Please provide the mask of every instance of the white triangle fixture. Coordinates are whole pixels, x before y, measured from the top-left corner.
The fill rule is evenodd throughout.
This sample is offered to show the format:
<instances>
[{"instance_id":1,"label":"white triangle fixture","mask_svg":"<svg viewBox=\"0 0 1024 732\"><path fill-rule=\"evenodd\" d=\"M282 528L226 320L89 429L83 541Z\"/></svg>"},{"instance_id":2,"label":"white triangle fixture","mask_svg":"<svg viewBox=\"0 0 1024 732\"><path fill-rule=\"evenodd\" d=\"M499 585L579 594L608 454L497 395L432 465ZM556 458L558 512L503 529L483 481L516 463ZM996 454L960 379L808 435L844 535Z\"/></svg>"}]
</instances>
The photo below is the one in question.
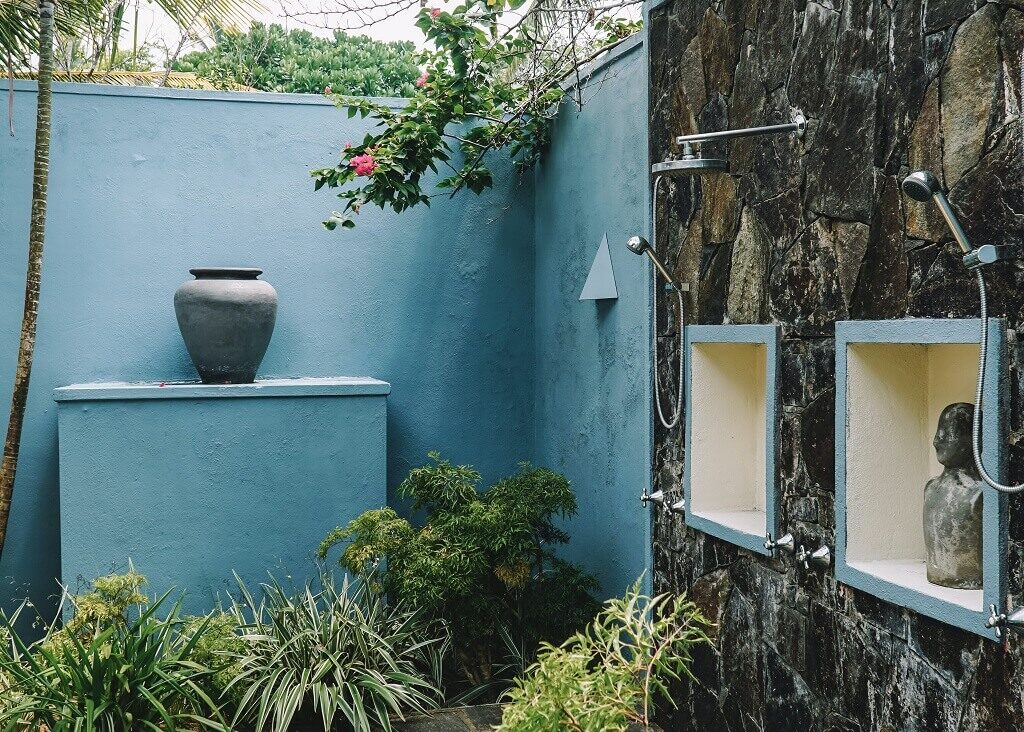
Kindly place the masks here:
<instances>
[{"instance_id":1,"label":"white triangle fixture","mask_svg":"<svg viewBox=\"0 0 1024 732\"><path fill-rule=\"evenodd\" d=\"M607 238L607 234L604 234L579 298L580 301L589 300L601 300L614 299L618 297Z\"/></svg>"}]
</instances>

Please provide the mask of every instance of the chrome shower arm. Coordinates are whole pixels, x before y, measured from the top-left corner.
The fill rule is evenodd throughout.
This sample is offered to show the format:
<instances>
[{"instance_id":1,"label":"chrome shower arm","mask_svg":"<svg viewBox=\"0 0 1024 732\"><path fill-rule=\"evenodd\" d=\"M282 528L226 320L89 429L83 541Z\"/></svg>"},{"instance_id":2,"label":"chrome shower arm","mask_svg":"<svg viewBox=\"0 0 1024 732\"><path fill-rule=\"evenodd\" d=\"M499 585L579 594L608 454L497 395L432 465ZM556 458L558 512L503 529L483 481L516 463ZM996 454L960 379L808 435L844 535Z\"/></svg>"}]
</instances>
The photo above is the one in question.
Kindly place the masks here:
<instances>
[{"instance_id":1,"label":"chrome shower arm","mask_svg":"<svg viewBox=\"0 0 1024 732\"><path fill-rule=\"evenodd\" d=\"M946 223L964 254L969 254L974 250L966 235L945 194L940 190L934 194L934 199Z\"/></svg>"},{"instance_id":2,"label":"chrome shower arm","mask_svg":"<svg viewBox=\"0 0 1024 732\"><path fill-rule=\"evenodd\" d=\"M670 286L676 287L677 285L673 277L659 259L659 258L655 256L652 250L648 249L647 253L653 263L657 268Z\"/></svg>"},{"instance_id":3,"label":"chrome shower arm","mask_svg":"<svg viewBox=\"0 0 1024 732\"><path fill-rule=\"evenodd\" d=\"M674 141L679 145L691 145L714 141L794 132L801 138L806 129L806 120L802 114L797 114L793 122L783 124L727 130L715 132L699 133L689 135L677 136Z\"/></svg>"}]
</instances>

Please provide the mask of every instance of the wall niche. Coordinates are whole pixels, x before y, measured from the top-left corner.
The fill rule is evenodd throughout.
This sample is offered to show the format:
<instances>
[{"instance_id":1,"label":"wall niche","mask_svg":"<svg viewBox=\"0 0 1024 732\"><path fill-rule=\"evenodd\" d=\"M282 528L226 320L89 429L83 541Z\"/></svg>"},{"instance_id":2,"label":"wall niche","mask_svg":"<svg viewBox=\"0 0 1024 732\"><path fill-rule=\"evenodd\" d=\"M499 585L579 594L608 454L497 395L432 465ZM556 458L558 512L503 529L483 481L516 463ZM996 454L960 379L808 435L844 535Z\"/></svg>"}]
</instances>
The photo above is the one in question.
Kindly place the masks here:
<instances>
[{"instance_id":1,"label":"wall niche","mask_svg":"<svg viewBox=\"0 0 1024 732\"><path fill-rule=\"evenodd\" d=\"M684 482L688 525L759 554L768 554L763 545L766 533L777 535L776 498L778 328L770 325L728 325L724 326L691 326L686 328L685 371L686 440Z\"/></svg>"},{"instance_id":2,"label":"wall niche","mask_svg":"<svg viewBox=\"0 0 1024 732\"><path fill-rule=\"evenodd\" d=\"M939 620L994 639L996 634L983 626L991 605L1001 608L1005 584L1005 497L988 488L982 491L982 553L983 585L981 589L956 589L931 583L926 576L925 530L923 525L924 485L943 471L932 443L941 412L953 402L975 403L980 320L914 320L890 321L844 321L836 324L836 474L837 578L844 583ZM992 475L1002 474L1005 413L1005 324L992 319L989 330L982 459Z\"/></svg>"}]
</instances>

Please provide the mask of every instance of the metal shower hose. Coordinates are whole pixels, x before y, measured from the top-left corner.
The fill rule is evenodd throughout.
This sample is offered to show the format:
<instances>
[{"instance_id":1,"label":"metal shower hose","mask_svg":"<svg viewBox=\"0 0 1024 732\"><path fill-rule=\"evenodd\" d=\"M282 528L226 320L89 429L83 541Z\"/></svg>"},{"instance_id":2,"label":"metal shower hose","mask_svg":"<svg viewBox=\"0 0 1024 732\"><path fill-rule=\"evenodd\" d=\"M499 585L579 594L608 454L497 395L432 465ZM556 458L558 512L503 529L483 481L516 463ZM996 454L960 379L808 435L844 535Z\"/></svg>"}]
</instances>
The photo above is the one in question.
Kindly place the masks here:
<instances>
[{"instance_id":1,"label":"metal shower hose","mask_svg":"<svg viewBox=\"0 0 1024 732\"><path fill-rule=\"evenodd\" d=\"M680 339L678 363L678 384L675 405L670 415L666 417L662 404L661 393L661 383L658 356L657 312L655 307L653 314L653 325L652 330L655 385L655 397L656 407L659 419L664 428L671 430L678 424L682 413L684 362L684 345L683 341L684 327L684 301L682 292L679 287L672 287L677 297L679 312L679 335ZM652 236L654 246L657 247L658 197L660 185L664 177L659 175L655 178L654 189ZM657 281L657 271L654 275Z\"/></svg>"},{"instance_id":2,"label":"metal shower hose","mask_svg":"<svg viewBox=\"0 0 1024 732\"><path fill-rule=\"evenodd\" d=\"M980 268L975 271L979 289L981 327L979 369L976 394L976 407L974 411L972 431L972 450L975 463L981 477L988 485L997 490L1006 493L1018 493L1024 490L1024 483L1015 485L1005 485L998 482L989 475L982 462L980 452L981 430L981 419L985 376L987 360L988 329L987 295L984 279Z\"/></svg>"}]
</instances>

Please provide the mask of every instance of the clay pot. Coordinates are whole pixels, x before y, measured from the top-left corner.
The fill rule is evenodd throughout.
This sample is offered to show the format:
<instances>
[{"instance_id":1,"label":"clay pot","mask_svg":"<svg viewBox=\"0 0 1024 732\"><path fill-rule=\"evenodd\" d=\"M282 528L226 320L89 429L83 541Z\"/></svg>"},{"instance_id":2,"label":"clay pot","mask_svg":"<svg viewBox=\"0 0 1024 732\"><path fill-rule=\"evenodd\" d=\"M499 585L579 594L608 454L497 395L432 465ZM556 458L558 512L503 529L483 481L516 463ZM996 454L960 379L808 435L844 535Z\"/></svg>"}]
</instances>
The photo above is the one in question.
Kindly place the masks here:
<instances>
[{"instance_id":1,"label":"clay pot","mask_svg":"<svg viewBox=\"0 0 1024 732\"><path fill-rule=\"evenodd\" d=\"M211 268L190 269L196 279L184 282L174 294L175 310L179 327L187 349L203 383L216 384L252 383L269 344L275 324L278 298L275 290L268 282L257 279L263 270L251 268Z\"/></svg>"}]
</instances>

